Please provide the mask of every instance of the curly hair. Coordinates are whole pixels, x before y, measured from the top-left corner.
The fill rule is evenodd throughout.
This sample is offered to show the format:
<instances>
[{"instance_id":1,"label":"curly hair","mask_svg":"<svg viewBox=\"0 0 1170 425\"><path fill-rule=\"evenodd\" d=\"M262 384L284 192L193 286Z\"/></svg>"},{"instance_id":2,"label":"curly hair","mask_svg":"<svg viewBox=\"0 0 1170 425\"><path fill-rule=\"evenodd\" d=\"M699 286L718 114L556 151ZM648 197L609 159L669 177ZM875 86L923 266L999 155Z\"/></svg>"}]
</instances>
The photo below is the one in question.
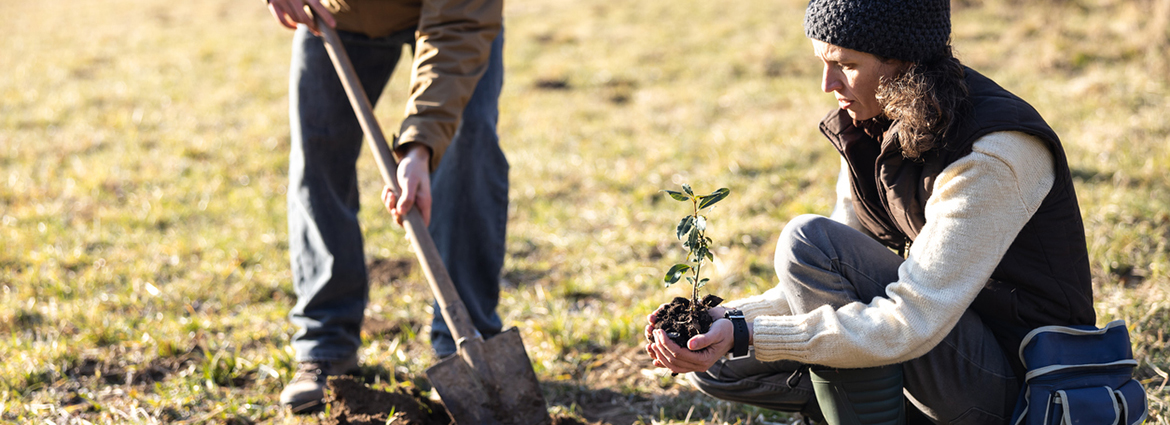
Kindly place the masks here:
<instances>
[{"instance_id":1,"label":"curly hair","mask_svg":"<svg viewBox=\"0 0 1170 425\"><path fill-rule=\"evenodd\" d=\"M953 55L951 47L947 46L938 60L912 63L906 71L893 79L884 79L879 83L877 98L886 117L899 123L897 134L903 154L908 159L919 159L922 154L934 148L945 135L963 109L969 107L967 86L964 79L965 74L963 65Z\"/></svg>"}]
</instances>

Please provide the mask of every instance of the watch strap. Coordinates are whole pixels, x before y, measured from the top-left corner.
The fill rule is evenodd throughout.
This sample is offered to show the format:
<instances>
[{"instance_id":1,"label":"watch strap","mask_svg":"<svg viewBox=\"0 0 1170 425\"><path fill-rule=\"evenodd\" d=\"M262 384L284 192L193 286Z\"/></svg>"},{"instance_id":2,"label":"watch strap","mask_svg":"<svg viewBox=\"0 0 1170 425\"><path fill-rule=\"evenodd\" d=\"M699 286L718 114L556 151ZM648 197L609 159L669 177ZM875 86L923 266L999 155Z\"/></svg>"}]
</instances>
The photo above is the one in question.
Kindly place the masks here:
<instances>
[{"instance_id":1,"label":"watch strap","mask_svg":"<svg viewBox=\"0 0 1170 425\"><path fill-rule=\"evenodd\" d=\"M735 359L741 358L747 356L749 351L749 343L748 327L743 313L736 309L729 309L724 316L732 322L734 331L734 341L733 348L730 354L729 359Z\"/></svg>"}]
</instances>

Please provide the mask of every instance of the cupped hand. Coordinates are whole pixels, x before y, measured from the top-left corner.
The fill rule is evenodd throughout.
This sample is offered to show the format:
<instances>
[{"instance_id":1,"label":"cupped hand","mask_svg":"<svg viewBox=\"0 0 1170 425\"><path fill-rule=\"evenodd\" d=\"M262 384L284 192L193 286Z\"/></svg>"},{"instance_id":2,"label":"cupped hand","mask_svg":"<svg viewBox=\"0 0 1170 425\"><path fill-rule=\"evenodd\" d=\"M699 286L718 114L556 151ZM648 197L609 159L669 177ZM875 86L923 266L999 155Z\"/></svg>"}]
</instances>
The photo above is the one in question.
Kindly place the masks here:
<instances>
[{"instance_id":1,"label":"cupped hand","mask_svg":"<svg viewBox=\"0 0 1170 425\"><path fill-rule=\"evenodd\" d=\"M654 337L653 338L652 332L654 328L654 325L657 321L657 317L660 311L661 311L669 305L669 303L663 303L647 316L647 321L648 325L644 329L644 335L647 341L653 341Z\"/></svg>"},{"instance_id":2,"label":"cupped hand","mask_svg":"<svg viewBox=\"0 0 1170 425\"><path fill-rule=\"evenodd\" d=\"M681 373L705 371L709 369L732 348L734 341L734 332L732 324L729 320L724 319L715 321L707 333L692 337L687 344L687 348L681 347L667 337L665 331L659 329L651 331L654 341L646 345L646 350L654 360L654 366L670 369L673 373Z\"/></svg>"},{"instance_id":3,"label":"cupped hand","mask_svg":"<svg viewBox=\"0 0 1170 425\"><path fill-rule=\"evenodd\" d=\"M382 196L383 203L398 224L402 225L406 215L413 207L417 207L426 224L430 223L432 200L430 184L430 149L424 145L416 143L409 146L398 165L396 176L402 192L400 196L395 194L389 185L384 188Z\"/></svg>"},{"instance_id":4,"label":"cupped hand","mask_svg":"<svg viewBox=\"0 0 1170 425\"><path fill-rule=\"evenodd\" d=\"M717 306L712 308L708 309L708 314L715 320L717 320L725 317L725 315L729 308L722 306Z\"/></svg>"},{"instance_id":5,"label":"cupped hand","mask_svg":"<svg viewBox=\"0 0 1170 425\"><path fill-rule=\"evenodd\" d=\"M332 14L317 0L269 0L268 7L270 12L279 23L288 28L295 29L298 24L304 24L316 35L321 35L313 16L314 14L321 17L328 26L332 28L336 27L336 22ZM307 4L312 12L311 14L304 9Z\"/></svg>"}]
</instances>

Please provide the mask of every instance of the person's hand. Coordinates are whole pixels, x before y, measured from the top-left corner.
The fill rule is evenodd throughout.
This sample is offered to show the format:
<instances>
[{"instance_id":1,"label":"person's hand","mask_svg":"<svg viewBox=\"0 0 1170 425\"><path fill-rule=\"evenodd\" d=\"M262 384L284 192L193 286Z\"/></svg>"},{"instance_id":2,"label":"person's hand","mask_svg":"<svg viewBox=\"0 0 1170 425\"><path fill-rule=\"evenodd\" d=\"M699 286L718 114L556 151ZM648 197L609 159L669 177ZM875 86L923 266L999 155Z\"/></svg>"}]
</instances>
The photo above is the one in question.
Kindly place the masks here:
<instances>
[{"instance_id":1,"label":"person's hand","mask_svg":"<svg viewBox=\"0 0 1170 425\"><path fill-rule=\"evenodd\" d=\"M658 313L664 309L669 303L664 303L660 305L659 304L658 308L647 316L647 323L648 323L644 329L644 335L647 341L653 341L654 339L652 332L654 329L654 325L656 322ZM647 346L648 351L650 346Z\"/></svg>"},{"instance_id":2,"label":"person's hand","mask_svg":"<svg viewBox=\"0 0 1170 425\"><path fill-rule=\"evenodd\" d=\"M329 27L335 28L336 24L335 20L331 13L321 4L319 0L269 0L268 5L270 12L279 23L288 28L295 29L298 24L305 24L316 35L321 35L312 14L319 15ZM307 3L313 14L307 12L304 7Z\"/></svg>"},{"instance_id":3,"label":"person's hand","mask_svg":"<svg viewBox=\"0 0 1170 425\"><path fill-rule=\"evenodd\" d=\"M698 372L708 370L722 357L731 350L734 343L734 327L728 319L714 321L708 333L692 337L687 344L689 349L681 347L668 338L663 330L659 329L651 331L655 341L648 344L646 348L648 352L654 360L653 365L669 369L675 373Z\"/></svg>"},{"instance_id":4,"label":"person's hand","mask_svg":"<svg viewBox=\"0 0 1170 425\"><path fill-rule=\"evenodd\" d=\"M396 174L399 185L402 191L401 196L396 196L389 185L385 187L382 196L383 203L399 225L403 225L403 220L412 207L417 206L426 224L429 225L430 221L432 201L430 183L430 148L417 142L407 145L406 151L398 165Z\"/></svg>"},{"instance_id":5,"label":"person's hand","mask_svg":"<svg viewBox=\"0 0 1170 425\"><path fill-rule=\"evenodd\" d=\"M657 317L660 311L667 307L670 303L663 303L658 306L658 308L647 316L647 324L644 329L644 335L647 341L654 341L653 331L654 329L654 325L657 321ZM718 306L708 310L708 314L713 318L713 321L723 318L728 308L722 306ZM647 345L647 352L651 351L649 345Z\"/></svg>"},{"instance_id":6,"label":"person's hand","mask_svg":"<svg viewBox=\"0 0 1170 425\"><path fill-rule=\"evenodd\" d=\"M727 307L721 306L717 306L708 310L708 314L715 320L717 320L725 317L726 312L729 310Z\"/></svg>"}]
</instances>

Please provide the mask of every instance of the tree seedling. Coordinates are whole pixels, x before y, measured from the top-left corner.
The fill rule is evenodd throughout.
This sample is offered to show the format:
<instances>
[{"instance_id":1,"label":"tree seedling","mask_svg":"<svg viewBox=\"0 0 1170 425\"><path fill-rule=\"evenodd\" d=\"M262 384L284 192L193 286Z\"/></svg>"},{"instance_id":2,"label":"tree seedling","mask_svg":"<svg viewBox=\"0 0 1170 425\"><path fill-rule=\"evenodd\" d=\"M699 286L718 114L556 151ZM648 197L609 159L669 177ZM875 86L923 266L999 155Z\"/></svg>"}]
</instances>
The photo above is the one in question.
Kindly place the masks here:
<instances>
[{"instance_id":1,"label":"tree seedling","mask_svg":"<svg viewBox=\"0 0 1170 425\"><path fill-rule=\"evenodd\" d=\"M713 320L706 311L722 302L722 298L714 295L708 295L701 300L698 296L700 290L711 280L702 276L701 272L705 262L715 260L711 250L712 239L706 236L709 220L702 213L729 195L729 189L721 188L707 195L696 195L690 185L682 184L683 192L667 190L663 191L674 200L691 203L691 212L680 220L675 230L676 236L687 251L685 262L673 265L662 278L667 288L685 278L691 286L691 299L677 297L669 304L657 312L655 327L665 330L669 338L685 348L689 338L708 331Z\"/></svg>"}]
</instances>

